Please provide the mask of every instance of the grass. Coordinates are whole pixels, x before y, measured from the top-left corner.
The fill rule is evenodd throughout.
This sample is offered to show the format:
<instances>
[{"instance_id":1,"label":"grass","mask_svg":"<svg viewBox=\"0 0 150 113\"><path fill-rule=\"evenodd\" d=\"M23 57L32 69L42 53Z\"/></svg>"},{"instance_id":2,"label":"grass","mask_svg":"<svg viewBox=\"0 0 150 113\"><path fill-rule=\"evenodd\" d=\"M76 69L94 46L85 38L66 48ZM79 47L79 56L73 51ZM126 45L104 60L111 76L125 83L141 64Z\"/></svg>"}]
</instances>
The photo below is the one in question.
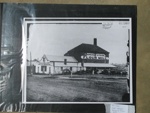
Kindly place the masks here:
<instances>
[{"instance_id":1,"label":"grass","mask_svg":"<svg viewBox=\"0 0 150 113\"><path fill-rule=\"evenodd\" d=\"M115 78L115 77L111 79L110 77L94 76L93 77L89 76L85 76L85 75L81 77L80 75L74 75L70 80L69 76L68 79L59 78L59 76L55 78L56 77L47 77L43 78L31 76L32 77L28 77L27 82L27 101L30 102L121 102L122 100L122 95L127 92L126 87L126 79L124 78ZM71 79L73 78L87 78L85 79ZM67 77L66 74L65 77Z\"/></svg>"}]
</instances>

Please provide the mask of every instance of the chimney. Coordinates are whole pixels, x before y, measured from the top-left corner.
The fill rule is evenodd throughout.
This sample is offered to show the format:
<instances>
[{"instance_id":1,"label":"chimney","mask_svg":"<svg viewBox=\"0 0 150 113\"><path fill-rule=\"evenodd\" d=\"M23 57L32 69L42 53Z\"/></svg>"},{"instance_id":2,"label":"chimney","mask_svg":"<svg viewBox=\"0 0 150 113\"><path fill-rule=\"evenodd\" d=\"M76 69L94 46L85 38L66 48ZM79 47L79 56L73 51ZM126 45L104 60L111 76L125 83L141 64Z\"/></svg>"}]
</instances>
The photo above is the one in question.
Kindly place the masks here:
<instances>
[{"instance_id":1,"label":"chimney","mask_svg":"<svg viewBox=\"0 0 150 113\"><path fill-rule=\"evenodd\" d=\"M94 45L97 46L97 38L94 38Z\"/></svg>"}]
</instances>

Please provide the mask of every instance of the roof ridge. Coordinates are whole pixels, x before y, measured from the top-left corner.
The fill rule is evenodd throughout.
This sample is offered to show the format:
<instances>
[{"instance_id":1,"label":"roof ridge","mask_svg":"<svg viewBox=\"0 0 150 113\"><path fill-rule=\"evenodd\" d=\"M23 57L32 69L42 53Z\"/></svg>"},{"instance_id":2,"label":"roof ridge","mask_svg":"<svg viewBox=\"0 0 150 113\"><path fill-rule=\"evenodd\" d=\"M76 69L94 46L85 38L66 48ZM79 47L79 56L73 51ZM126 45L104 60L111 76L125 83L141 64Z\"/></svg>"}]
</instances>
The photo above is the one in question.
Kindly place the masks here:
<instances>
[{"instance_id":1,"label":"roof ridge","mask_svg":"<svg viewBox=\"0 0 150 113\"><path fill-rule=\"evenodd\" d=\"M76 50L80 51L82 49L78 50L80 48L85 49L86 48L85 52L86 51L87 51L91 49L95 48L95 50L96 48L98 52L99 51L109 53L109 52L102 48L96 45L85 43L81 43L81 44L66 52L64 55L66 55L73 51L78 51ZM82 46L86 45L85 46L85 47ZM89 46L91 47L88 47ZM99 49L100 50L98 50L98 49ZM93 48L92 48L92 47L93 47Z\"/></svg>"},{"instance_id":2,"label":"roof ridge","mask_svg":"<svg viewBox=\"0 0 150 113\"><path fill-rule=\"evenodd\" d=\"M47 56L60 57L72 57L74 56L70 56L58 55L53 55L45 54L43 55Z\"/></svg>"}]
</instances>

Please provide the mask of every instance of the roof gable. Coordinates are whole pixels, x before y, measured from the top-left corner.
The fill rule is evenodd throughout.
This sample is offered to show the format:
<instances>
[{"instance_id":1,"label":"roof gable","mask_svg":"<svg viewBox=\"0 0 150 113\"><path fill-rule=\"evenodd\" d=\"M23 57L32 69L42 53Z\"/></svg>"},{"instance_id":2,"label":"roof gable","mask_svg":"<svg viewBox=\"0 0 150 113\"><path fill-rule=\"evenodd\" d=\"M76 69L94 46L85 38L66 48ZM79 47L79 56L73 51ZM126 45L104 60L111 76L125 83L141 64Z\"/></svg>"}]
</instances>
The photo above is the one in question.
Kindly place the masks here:
<instances>
[{"instance_id":1,"label":"roof gable","mask_svg":"<svg viewBox=\"0 0 150 113\"><path fill-rule=\"evenodd\" d=\"M83 52L86 53L84 52L89 53L102 53L109 54L109 52L98 46L97 46L90 44L85 44L83 43L78 46L68 51L65 55L75 53L81 53Z\"/></svg>"},{"instance_id":2,"label":"roof gable","mask_svg":"<svg viewBox=\"0 0 150 113\"><path fill-rule=\"evenodd\" d=\"M58 56L50 55L46 55L44 56L48 59L46 60L53 61L64 61L64 59L67 59L67 62L77 62L77 61L74 57L68 56Z\"/></svg>"}]
</instances>

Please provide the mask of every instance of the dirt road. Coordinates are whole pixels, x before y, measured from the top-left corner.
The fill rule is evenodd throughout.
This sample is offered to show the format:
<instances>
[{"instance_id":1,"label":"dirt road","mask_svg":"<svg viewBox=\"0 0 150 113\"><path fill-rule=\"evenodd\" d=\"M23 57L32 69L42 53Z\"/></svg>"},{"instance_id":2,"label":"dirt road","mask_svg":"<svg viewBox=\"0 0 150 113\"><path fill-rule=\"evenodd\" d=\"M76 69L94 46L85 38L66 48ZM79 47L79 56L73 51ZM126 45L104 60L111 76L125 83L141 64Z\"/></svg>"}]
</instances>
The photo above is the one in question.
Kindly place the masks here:
<instances>
[{"instance_id":1,"label":"dirt road","mask_svg":"<svg viewBox=\"0 0 150 113\"><path fill-rule=\"evenodd\" d=\"M58 78L53 77L47 78L49 77L44 78L32 76L33 77L28 77L27 82L27 101L30 102L120 102L124 93L126 93L126 79L119 79L101 78L89 78L74 78L69 79L66 77Z\"/></svg>"}]
</instances>

